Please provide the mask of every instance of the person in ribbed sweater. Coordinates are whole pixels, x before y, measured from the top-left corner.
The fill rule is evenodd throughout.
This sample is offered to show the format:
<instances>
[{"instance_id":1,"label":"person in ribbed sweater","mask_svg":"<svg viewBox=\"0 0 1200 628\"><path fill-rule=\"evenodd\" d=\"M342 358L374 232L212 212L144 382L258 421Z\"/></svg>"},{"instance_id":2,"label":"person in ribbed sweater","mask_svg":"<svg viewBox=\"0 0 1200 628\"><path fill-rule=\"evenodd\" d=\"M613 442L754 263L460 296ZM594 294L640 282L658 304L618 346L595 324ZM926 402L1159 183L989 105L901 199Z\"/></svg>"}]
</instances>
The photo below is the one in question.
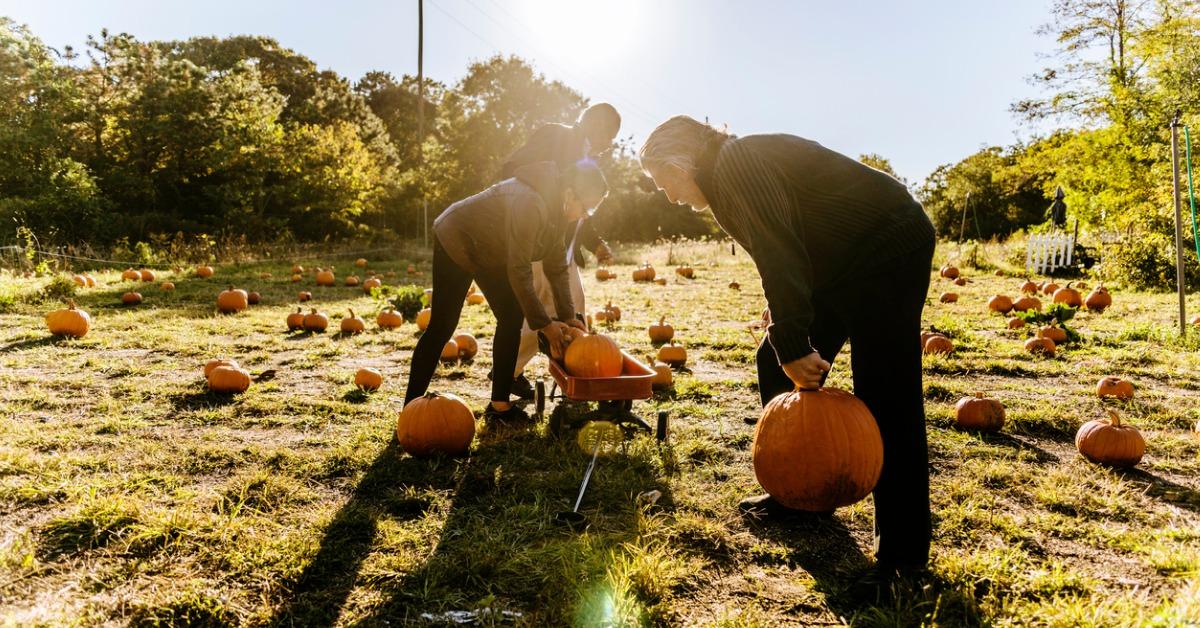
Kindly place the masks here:
<instances>
[{"instance_id":1,"label":"person in ribbed sweater","mask_svg":"<svg viewBox=\"0 0 1200 628\"><path fill-rule=\"evenodd\" d=\"M919 335L935 242L934 228L922 207L897 179L806 139L784 133L736 137L685 116L675 116L654 129L639 154L643 168L671 202L710 210L721 227L752 256L761 277L771 321L756 358L762 404L793 389L817 389L822 385L834 359L848 339L853 348L851 358L854 392L873 413L883 438L884 467L874 494L877 565L863 580L882 590L893 578L922 570L927 565L931 535L928 464ZM742 510L770 517L787 511L767 495L742 501Z\"/></svg>"}]
</instances>

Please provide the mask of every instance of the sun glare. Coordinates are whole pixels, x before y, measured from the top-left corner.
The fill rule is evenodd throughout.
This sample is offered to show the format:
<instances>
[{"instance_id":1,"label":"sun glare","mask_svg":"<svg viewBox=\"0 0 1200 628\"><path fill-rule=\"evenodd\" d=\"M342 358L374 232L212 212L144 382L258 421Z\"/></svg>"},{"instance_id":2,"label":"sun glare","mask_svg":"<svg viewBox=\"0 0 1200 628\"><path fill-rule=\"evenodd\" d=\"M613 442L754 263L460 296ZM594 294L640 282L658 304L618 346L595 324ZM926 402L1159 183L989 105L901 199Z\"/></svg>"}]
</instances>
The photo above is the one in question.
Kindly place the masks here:
<instances>
[{"instance_id":1,"label":"sun glare","mask_svg":"<svg viewBox=\"0 0 1200 628\"><path fill-rule=\"evenodd\" d=\"M568 68L592 72L599 71L614 73L616 64L623 62L624 56L639 34L651 32L645 26L646 13L643 6L632 0L608 0L601 2L588 2L571 0L555 2L530 2L522 8L527 22L536 32L538 39L533 43L540 48L542 53L555 55L557 61Z\"/></svg>"}]
</instances>

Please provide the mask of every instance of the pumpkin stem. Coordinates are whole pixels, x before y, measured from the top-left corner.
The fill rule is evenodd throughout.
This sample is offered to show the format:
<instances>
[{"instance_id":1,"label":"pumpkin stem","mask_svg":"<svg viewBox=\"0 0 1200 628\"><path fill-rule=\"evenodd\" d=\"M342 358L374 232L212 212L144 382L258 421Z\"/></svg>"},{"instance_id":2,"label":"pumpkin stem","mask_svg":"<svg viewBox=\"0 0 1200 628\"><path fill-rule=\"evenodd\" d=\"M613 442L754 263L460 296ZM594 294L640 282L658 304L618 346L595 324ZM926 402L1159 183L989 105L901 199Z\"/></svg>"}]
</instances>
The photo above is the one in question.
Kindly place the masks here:
<instances>
[{"instance_id":1,"label":"pumpkin stem","mask_svg":"<svg viewBox=\"0 0 1200 628\"><path fill-rule=\"evenodd\" d=\"M69 309L73 310L77 308L76 303L73 299L67 299L68 307Z\"/></svg>"},{"instance_id":2,"label":"pumpkin stem","mask_svg":"<svg viewBox=\"0 0 1200 628\"><path fill-rule=\"evenodd\" d=\"M978 391L976 392L975 393L975 397L979 399L983 399L984 397L984 393Z\"/></svg>"},{"instance_id":3,"label":"pumpkin stem","mask_svg":"<svg viewBox=\"0 0 1200 628\"><path fill-rule=\"evenodd\" d=\"M665 324L665 315L660 317L659 325L661 326Z\"/></svg>"},{"instance_id":4,"label":"pumpkin stem","mask_svg":"<svg viewBox=\"0 0 1200 628\"><path fill-rule=\"evenodd\" d=\"M1108 410L1110 417L1110 424L1114 427L1120 427L1121 425L1120 417L1116 410L1110 408Z\"/></svg>"},{"instance_id":5,"label":"pumpkin stem","mask_svg":"<svg viewBox=\"0 0 1200 628\"><path fill-rule=\"evenodd\" d=\"M348 309L350 316L351 319L354 319L355 317L353 310L348 308Z\"/></svg>"}]
</instances>

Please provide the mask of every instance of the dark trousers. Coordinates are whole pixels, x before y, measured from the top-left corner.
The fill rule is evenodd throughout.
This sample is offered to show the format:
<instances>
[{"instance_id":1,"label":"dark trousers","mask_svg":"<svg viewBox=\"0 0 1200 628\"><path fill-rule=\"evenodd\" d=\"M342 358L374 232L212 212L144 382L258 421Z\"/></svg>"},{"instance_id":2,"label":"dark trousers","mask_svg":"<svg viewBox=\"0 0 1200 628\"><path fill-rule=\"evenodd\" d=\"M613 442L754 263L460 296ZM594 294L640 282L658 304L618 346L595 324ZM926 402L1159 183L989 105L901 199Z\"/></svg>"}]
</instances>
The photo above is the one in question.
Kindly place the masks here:
<instances>
[{"instance_id":1,"label":"dark trousers","mask_svg":"<svg viewBox=\"0 0 1200 628\"><path fill-rule=\"evenodd\" d=\"M493 370L498 373L512 373L515 369L524 314L511 287L503 264L496 270L485 270L472 274L453 261L435 236L432 270L432 282L431 319L428 327L419 339L412 356L405 403L425 394L435 371L443 348L452 337L459 322L465 298L472 281L476 282L484 295L497 321L493 342ZM513 378L493 377L491 400L508 402Z\"/></svg>"},{"instance_id":2,"label":"dark trousers","mask_svg":"<svg viewBox=\"0 0 1200 628\"><path fill-rule=\"evenodd\" d=\"M810 329L810 342L823 358L831 363L848 339L852 345L851 365L855 395L867 405L879 427L883 441L884 459L881 477L874 491L876 556L879 562L902 567L924 566L928 562L931 534L928 457L922 383L922 358L918 340L922 312L928 290L933 244L848 283L846 287L813 295L815 317ZM774 349L764 340L757 354L760 394L764 405L777 395L792 391L795 386L779 366Z\"/></svg>"}]
</instances>

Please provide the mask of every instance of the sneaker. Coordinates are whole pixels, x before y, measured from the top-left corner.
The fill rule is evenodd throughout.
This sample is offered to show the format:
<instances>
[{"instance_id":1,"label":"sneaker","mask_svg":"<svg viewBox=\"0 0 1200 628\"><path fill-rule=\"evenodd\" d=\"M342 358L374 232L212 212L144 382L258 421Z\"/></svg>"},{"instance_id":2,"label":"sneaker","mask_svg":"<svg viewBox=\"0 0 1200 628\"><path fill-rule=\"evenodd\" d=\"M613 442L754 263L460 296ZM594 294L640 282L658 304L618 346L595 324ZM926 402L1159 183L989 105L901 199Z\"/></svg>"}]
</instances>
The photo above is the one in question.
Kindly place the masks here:
<instances>
[{"instance_id":1,"label":"sneaker","mask_svg":"<svg viewBox=\"0 0 1200 628\"><path fill-rule=\"evenodd\" d=\"M486 422L496 422L502 424L515 424L529 421L529 415L522 409L515 405L511 406L508 410L502 411L495 409L490 402L484 411L483 417Z\"/></svg>"},{"instance_id":2,"label":"sneaker","mask_svg":"<svg viewBox=\"0 0 1200 628\"><path fill-rule=\"evenodd\" d=\"M535 396L534 388L527 378L523 374L515 377L509 392L514 395L519 399L524 400L532 400Z\"/></svg>"},{"instance_id":3,"label":"sneaker","mask_svg":"<svg viewBox=\"0 0 1200 628\"><path fill-rule=\"evenodd\" d=\"M764 494L743 499L738 504L738 510L745 516L749 516L757 519L762 518L780 519L787 518L827 518L832 517L834 511L818 512L812 512L793 509L783 505L768 494Z\"/></svg>"}]
</instances>

